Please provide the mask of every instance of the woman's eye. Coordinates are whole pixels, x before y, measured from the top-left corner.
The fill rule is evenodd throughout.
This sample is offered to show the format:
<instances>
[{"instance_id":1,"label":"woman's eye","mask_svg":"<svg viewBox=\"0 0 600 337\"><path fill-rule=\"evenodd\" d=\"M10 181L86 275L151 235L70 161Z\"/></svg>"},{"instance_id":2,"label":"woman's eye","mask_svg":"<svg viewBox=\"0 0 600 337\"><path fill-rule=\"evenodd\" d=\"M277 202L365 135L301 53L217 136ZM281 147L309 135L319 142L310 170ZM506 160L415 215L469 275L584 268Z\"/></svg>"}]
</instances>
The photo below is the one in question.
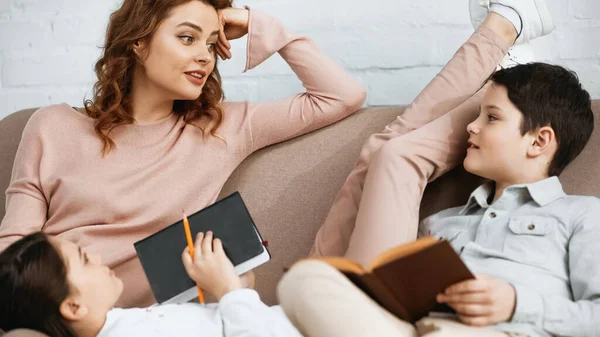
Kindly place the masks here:
<instances>
[{"instance_id":1,"label":"woman's eye","mask_svg":"<svg viewBox=\"0 0 600 337\"><path fill-rule=\"evenodd\" d=\"M194 42L194 38L192 36L184 35L183 36L179 36L180 39L186 44L190 44Z\"/></svg>"},{"instance_id":2,"label":"woman's eye","mask_svg":"<svg viewBox=\"0 0 600 337\"><path fill-rule=\"evenodd\" d=\"M214 50L216 47L216 43L208 43L208 46L210 50Z\"/></svg>"},{"instance_id":3,"label":"woman's eye","mask_svg":"<svg viewBox=\"0 0 600 337\"><path fill-rule=\"evenodd\" d=\"M494 121L498 119L496 116L489 114L488 116L488 120L490 121Z\"/></svg>"}]
</instances>

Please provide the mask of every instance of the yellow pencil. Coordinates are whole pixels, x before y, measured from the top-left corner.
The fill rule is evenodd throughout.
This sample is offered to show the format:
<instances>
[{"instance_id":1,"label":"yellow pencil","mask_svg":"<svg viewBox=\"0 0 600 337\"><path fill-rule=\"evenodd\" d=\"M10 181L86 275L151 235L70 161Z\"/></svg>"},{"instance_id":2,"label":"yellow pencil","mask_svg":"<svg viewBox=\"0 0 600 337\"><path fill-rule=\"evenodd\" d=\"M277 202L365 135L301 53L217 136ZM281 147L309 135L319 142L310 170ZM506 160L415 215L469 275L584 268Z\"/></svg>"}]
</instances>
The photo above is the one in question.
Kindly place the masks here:
<instances>
[{"instance_id":1,"label":"yellow pencil","mask_svg":"<svg viewBox=\"0 0 600 337\"><path fill-rule=\"evenodd\" d=\"M183 218L185 233L189 250L192 261L194 260L194 243L192 237L188 219L185 214L184 212L183 214ZM200 304L204 304L205 302L204 294L202 289L198 284L197 286Z\"/></svg>"}]
</instances>

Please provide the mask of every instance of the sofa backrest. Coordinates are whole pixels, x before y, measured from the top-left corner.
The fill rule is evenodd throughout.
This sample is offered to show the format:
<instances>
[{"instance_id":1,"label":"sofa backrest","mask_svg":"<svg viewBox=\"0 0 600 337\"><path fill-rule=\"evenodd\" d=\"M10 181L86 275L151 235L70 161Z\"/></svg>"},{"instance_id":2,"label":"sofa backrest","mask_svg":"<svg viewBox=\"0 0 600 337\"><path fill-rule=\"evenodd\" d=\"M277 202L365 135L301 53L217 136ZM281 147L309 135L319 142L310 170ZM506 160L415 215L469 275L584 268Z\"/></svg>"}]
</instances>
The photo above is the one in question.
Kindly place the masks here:
<instances>
[{"instance_id":1,"label":"sofa backrest","mask_svg":"<svg viewBox=\"0 0 600 337\"><path fill-rule=\"evenodd\" d=\"M274 260L257 269L257 287L266 303L276 304L275 287L284 270L298 259L307 256L316 233L342 184L354 165L361 147L369 135L380 130L403 112L404 107L376 107L363 109L345 120L307 135L269 147L255 153L242 163L229 179L222 190L221 198L237 190L242 194L258 227L268 243ZM595 165L599 159L600 141L600 101L594 101L596 129L586 149L565 171L561 176L565 189L569 193L600 196L600 165ZM481 181L459 167L428 186L421 205L422 218L442 209L463 204L470 193ZM0 121L0 190L4 191L8 186L11 168L22 130L32 111L24 109ZM0 198L0 219L4 214L4 194Z\"/></svg>"}]
</instances>

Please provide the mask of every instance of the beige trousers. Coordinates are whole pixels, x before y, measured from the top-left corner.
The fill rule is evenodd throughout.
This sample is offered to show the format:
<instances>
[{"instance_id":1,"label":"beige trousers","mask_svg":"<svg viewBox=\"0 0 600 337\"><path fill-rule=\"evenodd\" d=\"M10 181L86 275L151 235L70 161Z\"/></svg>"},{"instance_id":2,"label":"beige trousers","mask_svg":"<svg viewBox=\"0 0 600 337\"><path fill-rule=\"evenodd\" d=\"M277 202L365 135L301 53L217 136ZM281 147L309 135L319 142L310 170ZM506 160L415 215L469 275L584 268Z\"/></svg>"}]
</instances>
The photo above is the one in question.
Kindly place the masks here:
<instances>
[{"instance_id":1,"label":"beige trousers","mask_svg":"<svg viewBox=\"0 0 600 337\"><path fill-rule=\"evenodd\" d=\"M419 219L419 207L425 185L458 165L464 157L468 135L465 127L477 117L484 92L482 88L510 46L491 30L481 26L460 48L438 75L432 80L407 108L405 112L381 132L370 137L363 146L358 161L339 192L316 238L311 255L316 256L347 256L365 265L379 253L390 248L416 239Z\"/></svg>"},{"instance_id":2,"label":"beige trousers","mask_svg":"<svg viewBox=\"0 0 600 337\"><path fill-rule=\"evenodd\" d=\"M432 318L425 318L413 325L396 318L365 294L337 270L325 263L315 260L307 260L297 264L286 273L279 284L278 289L278 296L282 307L291 321L305 337L377 337L415 337L419 336L436 337L497 337L518 336L513 334L501 332L485 328L471 327L450 319Z\"/></svg>"}]
</instances>

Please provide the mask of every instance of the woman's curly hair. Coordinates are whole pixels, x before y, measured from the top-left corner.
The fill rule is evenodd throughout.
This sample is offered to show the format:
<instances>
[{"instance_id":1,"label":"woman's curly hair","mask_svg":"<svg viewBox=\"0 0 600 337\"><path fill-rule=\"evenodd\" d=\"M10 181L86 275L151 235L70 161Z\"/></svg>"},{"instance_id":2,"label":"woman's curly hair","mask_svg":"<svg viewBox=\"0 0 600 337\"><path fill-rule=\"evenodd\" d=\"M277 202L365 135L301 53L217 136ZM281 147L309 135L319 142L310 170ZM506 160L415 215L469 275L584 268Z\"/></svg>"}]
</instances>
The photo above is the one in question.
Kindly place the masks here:
<instances>
[{"instance_id":1,"label":"woman's curly hair","mask_svg":"<svg viewBox=\"0 0 600 337\"><path fill-rule=\"evenodd\" d=\"M114 148L115 143L109 136L111 132L116 126L135 123L131 113L132 103L131 93L133 73L136 64L140 61L134 50L135 43L140 40L150 40L160 24L168 15L171 9L180 5L193 1L200 1L213 7L218 10L232 6L232 0L124 0L122 6L111 14L101 57L95 64L95 70L97 77L97 81L94 85L92 99L85 100L84 105L86 111L89 116L95 119L95 130L104 143L103 153L107 153ZM218 137L216 131L222 123L223 113L220 103L224 97L221 85L221 77L216 67L208 78L201 95L195 100L178 100L174 102L173 109L174 113L183 117L186 122L197 126L205 132ZM208 127L202 128L198 122L203 118L208 118Z\"/></svg>"}]
</instances>

